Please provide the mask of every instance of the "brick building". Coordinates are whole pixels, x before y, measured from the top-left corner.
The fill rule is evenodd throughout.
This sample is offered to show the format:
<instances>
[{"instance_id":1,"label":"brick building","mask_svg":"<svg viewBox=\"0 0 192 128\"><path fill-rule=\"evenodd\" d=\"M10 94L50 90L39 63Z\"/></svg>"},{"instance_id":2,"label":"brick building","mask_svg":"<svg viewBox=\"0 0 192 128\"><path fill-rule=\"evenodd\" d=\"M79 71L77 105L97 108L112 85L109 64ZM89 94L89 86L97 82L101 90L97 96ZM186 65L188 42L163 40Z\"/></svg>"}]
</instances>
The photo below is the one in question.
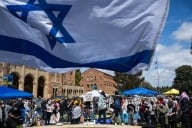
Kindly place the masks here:
<instances>
[{"instance_id":1,"label":"brick building","mask_svg":"<svg viewBox=\"0 0 192 128\"><path fill-rule=\"evenodd\" d=\"M71 71L64 73L54 73L48 72L35 68L28 67L23 65L12 65L4 63L0 63L0 85L7 84L3 82L3 77L8 74L13 76L13 80L11 84L14 88L32 93L34 97L36 97L40 96L46 98L48 98L62 95L66 97L80 96L80 95L93 89L93 87L97 87L97 89L99 89L103 90L108 94L114 94L117 85L113 79L114 78L110 75L95 69L91 68L82 73L81 76L80 86L75 85L75 71Z\"/></svg>"},{"instance_id":2,"label":"brick building","mask_svg":"<svg viewBox=\"0 0 192 128\"><path fill-rule=\"evenodd\" d=\"M3 81L4 77L8 75L12 75L13 77L11 84L14 88L32 93L34 97L36 97L40 96L46 98L48 98L62 95L68 97L79 96L83 94L83 87L77 86L75 84L75 71L68 72L64 74L58 73L52 73L48 72L35 68L28 67L24 65L13 65L7 64L2 62L1 64L0 62L0 83L1 85L6 84L8 84Z\"/></svg>"},{"instance_id":3,"label":"brick building","mask_svg":"<svg viewBox=\"0 0 192 128\"><path fill-rule=\"evenodd\" d=\"M81 78L80 85L82 87L84 87L84 92L86 92L90 91L94 88L97 88L99 90L103 90L108 94L114 94L115 90L116 92L117 83L113 80L113 76L110 75L100 71L93 68L91 68L87 70L81 74Z\"/></svg>"}]
</instances>

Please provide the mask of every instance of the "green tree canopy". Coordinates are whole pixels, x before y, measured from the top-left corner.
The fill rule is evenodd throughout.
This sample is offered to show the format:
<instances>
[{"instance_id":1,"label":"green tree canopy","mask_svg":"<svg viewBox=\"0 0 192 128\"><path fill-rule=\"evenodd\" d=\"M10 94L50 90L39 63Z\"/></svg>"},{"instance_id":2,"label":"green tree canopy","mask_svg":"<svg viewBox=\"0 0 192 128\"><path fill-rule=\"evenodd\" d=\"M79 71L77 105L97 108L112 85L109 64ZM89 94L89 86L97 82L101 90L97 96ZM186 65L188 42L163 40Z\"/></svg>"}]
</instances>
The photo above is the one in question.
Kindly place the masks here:
<instances>
[{"instance_id":1,"label":"green tree canopy","mask_svg":"<svg viewBox=\"0 0 192 128\"><path fill-rule=\"evenodd\" d=\"M155 90L157 89L155 88L148 82L144 81L144 83L143 81L141 86L148 89Z\"/></svg>"},{"instance_id":2,"label":"green tree canopy","mask_svg":"<svg viewBox=\"0 0 192 128\"><path fill-rule=\"evenodd\" d=\"M179 67L175 70L176 76L174 79L173 83L173 87L180 90L184 89L186 90L190 90L188 91L192 90L192 67L189 65L184 65L180 67Z\"/></svg>"},{"instance_id":3,"label":"green tree canopy","mask_svg":"<svg viewBox=\"0 0 192 128\"><path fill-rule=\"evenodd\" d=\"M138 74L130 75L129 75L125 73L115 72L114 79L118 84L118 88L117 89L122 91L125 90L133 88L140 86L143 81L144 81L144 77L140 77L142 76L142 72L136 73Z\"/></svg>"},{"instance_id":4,"label":"green tree canopy","mask_svg":"<svg viewBox=\"0 0 192 128\"><path fill-rule=\"evenodd\" d=\"M76 69L78 70L75 70L75 84L76 86L80 86L81 74L81 73L80 69Z\"/></svg>"}]
</instances>

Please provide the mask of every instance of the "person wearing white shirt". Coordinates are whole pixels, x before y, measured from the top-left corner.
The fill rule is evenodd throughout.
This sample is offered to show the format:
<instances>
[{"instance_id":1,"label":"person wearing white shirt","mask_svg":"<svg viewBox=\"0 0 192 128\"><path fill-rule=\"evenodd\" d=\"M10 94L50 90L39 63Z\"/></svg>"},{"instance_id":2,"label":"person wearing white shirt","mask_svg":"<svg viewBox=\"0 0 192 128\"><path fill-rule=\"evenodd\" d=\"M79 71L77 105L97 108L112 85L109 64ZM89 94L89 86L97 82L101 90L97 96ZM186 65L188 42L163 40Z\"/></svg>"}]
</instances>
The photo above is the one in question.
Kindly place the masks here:
<instances>
[{"instance_id":1,"label":"person wearing white shirt","mask_svg":"<svg viewBox=\"0 0 192 128\"><path fill-rule=\"evenodd\" d=\"M52 102L50 101L52 100L49 100L46 105L46 114L45 125L50 125L51 116L53 112L54 106Z\"/></svg>"},{"instance_id":2,"label":"person wearing white shirt","mask_svg":"<svg viewBox=\"0 0 192 128\"><path fill-rule=\"evenodd\" d=\"M72 109L72 119L71 124L79 124L80 122L81 112L81 108L79 104L79 101L74 101L74 105Z\"/></svg>"}]
</instances>

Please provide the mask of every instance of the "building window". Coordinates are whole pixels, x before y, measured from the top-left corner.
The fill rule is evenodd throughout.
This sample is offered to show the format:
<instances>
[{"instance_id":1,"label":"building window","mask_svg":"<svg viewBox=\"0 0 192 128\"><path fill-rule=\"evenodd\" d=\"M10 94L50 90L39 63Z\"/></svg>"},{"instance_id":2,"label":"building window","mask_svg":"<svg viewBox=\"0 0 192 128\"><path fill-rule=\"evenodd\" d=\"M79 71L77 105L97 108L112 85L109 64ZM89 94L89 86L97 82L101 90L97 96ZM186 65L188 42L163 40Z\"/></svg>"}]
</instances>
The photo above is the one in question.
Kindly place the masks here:
<instances>
[{"instance_id":1,"label":"building window","mask_svg":"<svg viewBox=\"0 0 192 128\"><path fill-rule=\"evenodd\" d=\"M51 81L55 81L55 75L53 74L49 75L51 76Z\"/></svg>"},{"instance_id":2,"label":"building window","mask_svg":"<svg viewBox=\"0 0 192 128\"><path fill-rule=\"evenodd\" d=\"M60 75L61 74L56 74L56 81L60 81L60 77L61 79Z\"/></svg>"},{"instance_id":3,"label":"building window","mask_svg":"<svg viewBox=\"0 0 192 128\"><path fill-rule=\"evenodd\" d=\"M63 74L63 80L66 80L66 74Z\"/></svg>"},{"instance_id":4,"label":"building window","mask_svg":"<svg viewBox=\"0 0 192 128\"><path fill-rule=\"evenodd\" d=\"M90 87L88 83L87 85L88 89Z\"/></svg>"},{"instance_id":5,"label":"building window","mask_svg":"<svg viewBox=\"0 0 192 128\"><path fill-rule=\"evenodd\" d=\"M55 97L57 96L57 88L53 88L52 92L52 96Z\"/></svg>"},{"instance_id":6,"label":"building window","mask_svg":"<svg viewBox=\"0 0 192 128\"><path fill-rule=\"evenodd\" d=\"M95 75L95 82L97 80Z\"/></svg>"},{"instance_id":7,"label":"building window","mask_svg":"<svg viewBox=\"0 0 192 128\"><path fill-rule=\"evenodd\" d=\"M87 77L87 81L89 81L89 77Z\"/></svg>"}]
</instances>

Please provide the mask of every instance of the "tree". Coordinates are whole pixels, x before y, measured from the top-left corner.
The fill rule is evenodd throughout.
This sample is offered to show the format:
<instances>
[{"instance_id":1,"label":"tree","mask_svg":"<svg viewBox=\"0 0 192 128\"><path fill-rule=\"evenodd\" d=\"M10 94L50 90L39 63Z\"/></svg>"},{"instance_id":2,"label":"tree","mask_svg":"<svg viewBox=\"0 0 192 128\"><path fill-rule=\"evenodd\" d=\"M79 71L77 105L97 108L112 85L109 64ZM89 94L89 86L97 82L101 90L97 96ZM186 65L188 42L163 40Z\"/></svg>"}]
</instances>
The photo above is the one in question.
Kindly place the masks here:
<instances>
[{"instance_id":1,"label":"tree","mask_svg":"<svg viewBox=\"0 0 192 128\"><path fill-rule=\"evenodd\" d=\"M81 73L80 69L76 69L78 70L75 70L75 84L76 86L80 86L81 74Z\"/></svg>"},{"instance_id":2,"label":"tree","mask_svg":"<svg viewBox=\"0 0 192 128\"><path fill-rule=\"evenodd\" d=\"M138 74L130 75L129 75L125 73L115 72L114 79L117 83L118 84L117 89L122 91L125 90L133 88L140 86L143 81L144 81L144 77L140 77L142 76L142 72L136 73Z\"/></svg>"},{"instance_id":3,"label":"tree","mask_svg":"<svg viewBox=\"0 0 192 128\"><path fill-rule=\"evenodd\" d=\"M173 83L173 87L176 88L180 90L184 89L187 90L192 90L192 67L189 65L184 65L180 67L179 67L175 70L176 76L174 79Z\"/></svg>"},{"instance_id":4,"label":"tree","mask_svg":"<svg viewBox=\"0 0 192 128\"><path fill-rule=\"evenodd\" d=\"M169 86L164 86L160 87L156 87L156 92L157 90L160 94L161 93L165 92L171 89L171 87Z\"/></svg>"},{"instance_id":5,"label":"tree","mask_svg":"<svg viewBox=\"0 0 192 128\"><path fill-rule=\"evenodd\" d=\"M145 82L142 82L141 86L148 89L155 90L156 90L149 82L143 81Z\"/></svg>"}]
</instances>

